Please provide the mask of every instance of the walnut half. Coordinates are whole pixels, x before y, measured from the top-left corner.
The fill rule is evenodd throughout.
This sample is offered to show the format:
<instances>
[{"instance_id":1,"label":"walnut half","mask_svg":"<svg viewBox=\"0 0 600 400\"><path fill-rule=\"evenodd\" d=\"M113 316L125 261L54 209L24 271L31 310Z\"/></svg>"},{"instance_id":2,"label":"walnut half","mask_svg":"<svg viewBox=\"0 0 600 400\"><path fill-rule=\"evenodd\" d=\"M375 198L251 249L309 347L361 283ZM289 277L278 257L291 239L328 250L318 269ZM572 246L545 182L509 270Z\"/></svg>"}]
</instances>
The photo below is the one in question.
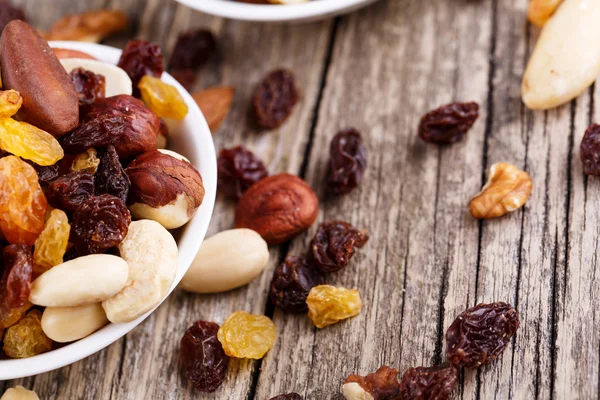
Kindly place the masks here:
<instances>
[{"instance_id":1,"label":"walnut half","mask_svg":"<svg viewBox=\"0 0 600 400\"><path fill-rule=\"evenodd\" d=\"M471 201L469 205L469 210L472 216L477 219L486 219L498 217L521 208L526 202L531 194L532 186L532 181L529 175L512 164L506 163L496 163L490 168L488 181L481 191Z\"/></svg>"}]
</instances>

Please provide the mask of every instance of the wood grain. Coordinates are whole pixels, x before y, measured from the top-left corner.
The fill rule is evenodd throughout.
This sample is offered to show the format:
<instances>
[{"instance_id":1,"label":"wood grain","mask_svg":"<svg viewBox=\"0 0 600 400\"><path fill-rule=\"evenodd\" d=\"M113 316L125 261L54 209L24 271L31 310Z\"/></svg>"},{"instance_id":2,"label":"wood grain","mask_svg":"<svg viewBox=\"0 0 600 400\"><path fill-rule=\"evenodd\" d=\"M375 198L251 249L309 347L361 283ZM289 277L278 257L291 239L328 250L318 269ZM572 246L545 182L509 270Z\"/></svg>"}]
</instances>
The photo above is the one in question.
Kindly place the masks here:
<instances>
[{"instance_id":1,"label":"wood grain","mask_svg":"<svg viewBox=\"0 0 600 400\"><path fill-rule=\"evenodd\" d=\"M121 48L133 36L157 41L168 55L180 32L197 27L210 28L218 38L219 52L198 74L197 89L223 84L237 87L231 113L214 137L217 149L242 144L263 157L272 173L285 171L303 176L322 199L319 222L340 218L368 231L371 239L346 269L328 277L328 283L359 289L365 306L360 316L318 331L304 315L285 315L268 304L267 291L274 267L288 254L304 254L317 225L285 246L271 249L271 260L264 274L247 287L226 294L201 296L176 291L146 322L108 348L80 362L46 374L4 383L5 388L19 384L35 389L42 399L267 399L278 394L296 391L308 400L342 399L339 389L348 373L368 373L387 363L402 371L415 366L436 364L445 361L445 331L459 312L480 302L507 301L520 311L521 328L504 354L494 365L462 373L457 399L594 399L600 397L600 286L598 256L600 182L582 174L578 148L585 129L600 114L597 85L568 105L545 112L529 112L520 101L520 79L540 30L527 24L525 16L528 0L382 0L368 8L331 21L310 24L270 25L228 21L199 14L168 0L97 0L80 3L69 0L19 0L35 25L45 29L62 14L109 6L125 10L133 18L130 30L105 42ZM178 343L184 330L197 318L222 322L230 312L240 309L272 316L279 330L276 345L261 362L232 361L225 385L212 395L197 393L181 379L177 364ZM530 173L535 186L526 207L499 219L479 222L472 219L465 205L487 180L487 168L499 161L511 162ZM255 85L266 72L281 65L295 71L303 96L291 119L276 132L259 132L248 119L248 102ZM368 151L368 169L361 187L345 197L330 198L325 189L329 142L336 132L352 125L362 132ZM481 107L478 121L462 143L440 147L420 142L415 131L420 117L428 110L453 101L477 101ZM233 204L219 196L209 234L232 227Z\"/></svg>"}]
</instances>

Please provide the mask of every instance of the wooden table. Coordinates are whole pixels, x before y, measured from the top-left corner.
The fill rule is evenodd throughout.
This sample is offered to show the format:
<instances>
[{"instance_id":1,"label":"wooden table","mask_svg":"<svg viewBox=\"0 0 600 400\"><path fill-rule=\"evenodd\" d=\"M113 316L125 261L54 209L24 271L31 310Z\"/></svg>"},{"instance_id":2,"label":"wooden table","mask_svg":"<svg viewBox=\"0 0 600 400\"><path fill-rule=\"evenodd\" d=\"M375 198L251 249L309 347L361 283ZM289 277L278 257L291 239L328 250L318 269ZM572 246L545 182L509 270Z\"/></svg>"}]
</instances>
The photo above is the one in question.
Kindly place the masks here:
<instances>
[{"instance_id":1,"label":"wooden table","mask_svg":"<svg viewBox=\"0 0 600 400\"><path fill-rule=\"evenodd\" d=\"M342 399L338 389L348 373L367 373L386 363L400 369L438 363L445 359L444 331L459 312L480 302L507 301L519 309L522 327L501 359L492 366L461 374L459 399L595 399L599 397L600 281L598 253L600 180L583 177L578 148L585 130L600 110L597 85L567 106L546 112L529 112L520 101L520 78L539 31L525 22L526 0L383 0L364 10L330 21L298 25L268 25L228 21L199 14L168 0L20 0L34 25L45 28L64 13L104 7L121 8L133 18L129 32L105 42L122 48L128 38L141 37L158 42L168 55L179 33L194 27L209 27L218 37L220 52L199 74L197 88L223 84L237 87L232 111L214 137L218 149L242 143L265 159L271 173L290 172L306 178L322 200L319 221L339 218L368 230L371 240L346 269L330 277L330 283L360 289L365 306L360 317L317 331L305 316L284 315L267 303L267 290L274 267L287 255L304 253L316 227L287 245L271 249L271 261L263 275L247 287L225 294L202 296L177 291L139 327L108 348L69 367L34 377L4 383L5 388L19 384L35 389L42 399L265 399L294 390L308 399ZM280 332L276 345L262 361L232 361L227 379L219 391L208 396L191 390L178 374L179 341L186 328L198 318L222 322L231 312L239 309L271 315ZM508 161L528 171L534 182L533 193L525 208L502 218L479 223L469 216L466 205L486 180L487 167L498 161ZM302 100L289 121L279 130L260 134L248 124L247 111L253 87L266 72L280 66L294 70L302 90ZM368 147L368 168L361 188L344 197L327 200L324 195L329 141L339 129L352 126L360 129ZM454 100L479 102L481 116L464 141L448 147L424 144L415 133L419 118L429 109ZM234 205L219 196L209 234L232 227Z\"/></svg>"}]
</instances>

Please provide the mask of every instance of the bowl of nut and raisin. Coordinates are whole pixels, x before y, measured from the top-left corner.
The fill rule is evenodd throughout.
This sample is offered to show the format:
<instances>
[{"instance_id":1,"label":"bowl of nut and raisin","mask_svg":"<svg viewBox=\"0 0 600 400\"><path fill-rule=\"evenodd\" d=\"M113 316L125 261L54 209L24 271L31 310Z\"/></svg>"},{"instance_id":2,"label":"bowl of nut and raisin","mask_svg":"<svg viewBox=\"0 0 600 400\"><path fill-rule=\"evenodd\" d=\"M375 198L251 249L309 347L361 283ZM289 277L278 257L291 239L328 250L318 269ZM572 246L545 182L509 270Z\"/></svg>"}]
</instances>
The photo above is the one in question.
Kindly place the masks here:
<instances>
[{"instance_id":1,"label":"bowl of nut and raisin","mask_svg":"<svg viewBox=\"0 0 600 400\"><path fill-rule=\"evenodd\" d=\"M161 50L154 44L141 40L130 41L123 51L102 45L78 42L47 42L25 22L13 21L7 25L0 38L0 60L3 86L0 92L0 216L2 273L0 279L0 334L2 338L0 380L30 376L65 366L97 352L120 338L144 320L172 291L188 269L206 234L214 206L216 189L216 156L209 127L193 99L175 79L163 71Z\"/></svg>"}]
</instances>

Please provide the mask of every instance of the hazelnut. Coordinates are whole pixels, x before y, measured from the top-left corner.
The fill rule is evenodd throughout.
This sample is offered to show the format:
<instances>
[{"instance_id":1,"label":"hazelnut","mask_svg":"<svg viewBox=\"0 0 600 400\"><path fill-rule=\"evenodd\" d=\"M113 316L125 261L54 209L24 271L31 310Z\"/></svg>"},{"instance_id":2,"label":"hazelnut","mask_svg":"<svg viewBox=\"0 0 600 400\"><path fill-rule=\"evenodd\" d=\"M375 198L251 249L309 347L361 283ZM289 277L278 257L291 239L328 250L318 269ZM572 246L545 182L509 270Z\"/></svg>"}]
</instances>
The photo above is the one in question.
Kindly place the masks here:
<instances>
[{"instance_id":1,"label":"hazelnut","mask_svg":"<svg viewBox=\"0 0 600 400\"><path fill-rule=\"evenodd\" d=\"M131 182L131 186L128 199L129 208L134 218L155 220L168 229L178 228L188 222L202 202L205 192L200 174L192 164L179 154L166 150L155 150L140 154L125 170Z\"/></svg>"},{"instance_id":2,"label":"hazelnut","mask_svg":"<svg viewBox=\"0 0 600 400\"><path fill-rule=\"evenodd\" d=\"M470 212L473 217L479 219L486 219L498 217L518 209L524 205L530 196L532 188L532 181L529 175L512 164L504 163L496 163L490 168L488 181L481 191L471 201L469 205Z\"/></svg>"},{"instance_id":3,"label":"hazelnut","mask_svg":"<svg viewBox=\"0 0 600 400\"><path fill-rule=\"evenodd\" d=\"M365 376L355 375L349 375L342 387L342 392L346 400L374 400L393 399L400 398L400 383L398 379L398 370L384 365L375 372Z\"/></svg>"},{"instance_id":4,"label":"hazelnut","mask_svg":"<svg viewBox=\"0 0 600 400\"><path fill-rule=\"evenodd\" d=\"M279 174L262 179L251 186L240 199L236 210L235 221L235 228L249 228L259 233L269 245L279 244L289 240L312 225L318 215L318 199L307 183L298 177L288 174Z\"/></svg>"}]
</instances>

